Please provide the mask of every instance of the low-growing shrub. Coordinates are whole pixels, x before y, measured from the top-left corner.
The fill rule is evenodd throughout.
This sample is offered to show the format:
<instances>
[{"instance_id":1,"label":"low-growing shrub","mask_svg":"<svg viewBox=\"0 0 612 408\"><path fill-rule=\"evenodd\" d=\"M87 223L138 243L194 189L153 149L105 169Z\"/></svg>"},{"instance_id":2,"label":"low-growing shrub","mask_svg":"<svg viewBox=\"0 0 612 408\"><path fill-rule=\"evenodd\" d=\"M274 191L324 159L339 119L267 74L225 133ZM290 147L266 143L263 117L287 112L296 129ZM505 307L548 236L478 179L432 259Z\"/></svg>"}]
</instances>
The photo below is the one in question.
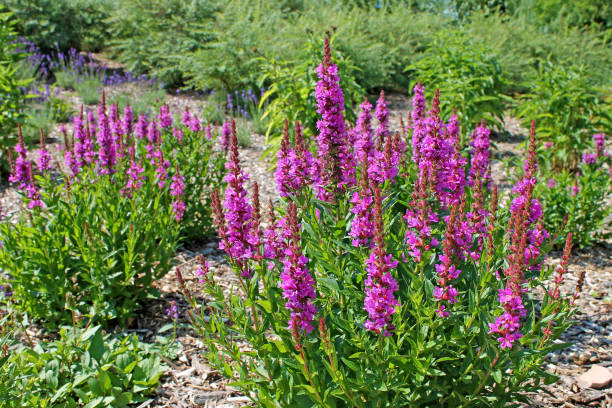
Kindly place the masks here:
<instances>
[{"instance_id":1,"label":"low-growing shrub","mask_svg":"<svg viewBox=\"0 0 612 408\"><path fill-rule=\"evenodd\" d=\"M545 354L566 345L553 343L567 326L580 285L573 294L560 294L559 287L565 273L571 246L571 235L554 282L548 281L554 271L541 263L550 245L541 221L541 204L534 194L537 173L535 130L532 126L526 172L507 199L500 197L488 175L489 159L489 130L481 125L473 133L468 157L462 157L457 117L442 122L437 97L427 113L423 87L416 86L409 134L389 134L385 99L382 95L374 110L380 124L372 130L372 106L365 101L353 132L348 133L343 114L345 101L328 52L318 72L317 103L320 115L315 153L306 149L298 124L293 138L286 130L279 155L276 178L282 200L279 220L273 207L265 229L256 190L250 205L244 185L248 177L240 168L235 131L232 137L224 205L216 192L213 205L221 243L237 276L236 287L229 291L219 283L204 259L198 273L211 300L199 307L179 274L179 280L193 309L190 315L206 344L208 361L259 406L331 407L501 406L526 400L525 394L555 379L541 367ZM406 150L407 135L411 151Z\"/></svg>"},{"instance_id":2,"label":"low-growing shrub","mask_svg":"<svg viewBox=\"0 0 612 408\"><path fill-rule=\"evenodd\" d=\"M126 407L132 404L142 402L152 393L159 383L159 379L167 368L162 362L162 350L158 347L143 343L134 335L105 335L100 326L96 326L86 329L63 327L59 333L59 339L31 346L11 344L11 352L0 359L0 387L3 391L0 400L0 407L7 408L19 407L28 408L57 406L66 407Z\"/></svg>"},{"instance_id":3,"label":"low-growing shrub","mask_svg":"<svg viewBox=\"0 0 612 408\"><path fill-rule=\"evenodd\" d=\"M130 107L126 108L122 118L114 104L108 110L103 99L96 116L92 111L75 117L73 136L69 138L66 131L65 162L61 168L54 168L44 144L37 152L38 158L36 167L30 162L22 139L16 147L11 179L23 193L25 209L15 223L7 221L0 225L0 233L3 245L0 251L0 264L8 276L17 307L50 325L71 320L73 311L101 322L116 319L123 321L137 310L142 299L155 292L151 284L169 271L180 237L181 227L185 233L206 235L210 227L210 210L206 203L206 189L221 184L224 158L222 152L212 153L212 129L202 129L199 120L188 112L182 117L185 123L174 126L168 108L163 106L156 120L149 121L142 115L135 122Z\"/></svg>"}]
</instances>

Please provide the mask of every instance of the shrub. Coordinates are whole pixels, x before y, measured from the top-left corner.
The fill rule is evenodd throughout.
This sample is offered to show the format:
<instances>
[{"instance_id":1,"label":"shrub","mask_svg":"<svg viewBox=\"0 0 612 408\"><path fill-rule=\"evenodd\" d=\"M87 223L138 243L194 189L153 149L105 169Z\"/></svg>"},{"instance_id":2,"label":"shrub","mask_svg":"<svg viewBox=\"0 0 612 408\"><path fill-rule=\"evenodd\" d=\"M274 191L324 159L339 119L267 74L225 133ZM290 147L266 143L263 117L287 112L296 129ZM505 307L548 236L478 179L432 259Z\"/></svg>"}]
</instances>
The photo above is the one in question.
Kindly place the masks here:
<instances>
[{"instance_id":1,"label":"shrub","mask_svg":"<svg viewBox=\"0 0 612 408\"><path fill-rule=\"evenodd\" d=\"M48 153L39 148L38 175L34 174L22 142L17 145L11 180L22 190L27 208L15 223L7 222L0 225L3 246L0 252L0 263L9 276L17 306L36 318L42 318L49 325L72 320L71 311L84 315L101 322L116 319L123 321L135 311L143 298L155 292L151 286L153 281L164 276L169 269L178 243L182 219L187 230L198 222L200 234L206 234L210 210L201 202L205 189L222 177L222 159L212 159L212 141L203 137L197 117L186 125L172 126L172 119L167 108L161 110L157 121L148 123L143 116L135 123L129 109L120 117L115 105L107 112L104 99L98 110L98 118L91 112L76 118L73 137L65 148L65 167L51 172Z\"/></svg>"},{"instance_id":2,"label":"shrub","mask_svg":"<svg viewBox=\"0 0 612 408\"><path fill-rule=\"evenodd\" d=\"M508 84L495 55L486 47L473 44L465 37L455 31L446 31L438 36L424 52L421 58L407 68L408 73L415 83L420 82L428 88L438 87L442 97L440 106L443 117L450 117L454 108L467 130L471 130L484 119L490 123L497 123L501 122L504 109L504 97Z\"/></svg>"},{"instance_id":3,"label":"shrub","mask_svg":"<svg viewBox=\"0 0 612 408\"><path fill-rule=\"evenodd\" d=\"M353 135L345 130L342 93L327 53L317 88L317 104L321 111L316 156L306 149L297 126L293 142L286 131L275 177L282 197L280 222L271 218L263 232L257 195L248 204L234 133L232 142L224 207L215 193L214 208L221 242L236 273L238 287L228 291L220 285L204 260L199 274L212 301L199 307L178 273L192 310L193 323L206 341L208 361L260 406L400 406L499 406L525 400L525 393L555 379L541 368L544 355L565 345L552 343L566 328L580 287L569 297L558 292L569 260L571 236L554 284L546 283L554 271L541 265L548 246L540 220L540 202L532 195L536 174L535 131L532 127L526 174L515 187L509 210L498 206L497 193L486 173L489 163L489 131L481 125L474 131L469 159L460 154L458 121L455 116L445 123L440 120L437 99L427 114L422 87L415 87L411 128L412 152L405 152L404 134L389 135L384 96L379 99L374 113L382 124L371 130L371 105L365 102ZM545 289L536 297L536 288Z\"/></svg>"},{"instance_id":4,"label":"shrub","mask_svg":"<svg viewBox=\"0 0 612 408\"><path fill-rule=\"evenodd\" d=\"M605 154L603 145L604 135L599 133L595 139L600 138L601 142L595 153L586 150L582 156L582 160L575 173L565 170L559 172L548 170L544 167L541 172L541 180L548 180L547 184L539 185L536 189L537 193L544 199L543 218L545 228L553 234L562 235L571 232L575 244L581 247L591 245L601 233L600 229L611 210L607 200L612 192L612 187L610 181L610 157Z\"/></svg>"},{"instance_id":5,"label":"shrub","mask_svg":"<svg viewBox=\"0 0 612 408\"><path fill-rule=\"evenodd\" d=\"M74 407L80 406L101 407L126 407L134 403L143 402L159 383L159 379L167 367L161 363L160 348L140 342L135 335L112 335L104 334L99 325L86 329L65 327L60 330L59 339L49 342L40 343L33 347L15 346L9 355L4 357L0 366L0 389L7 384L12 385L4 389L0 398L0 407L42 407L51 406Z\"/></svg>"},{"instance_id":6,"label":"shrub","mask_svg":"<svg viewBox=\"0 0 612 408\"><path fill-rule=\"evenodd\" d=\"M1 0L0 4L6 7L13 12L18 21L17 27L20 34L30 39L46 53L59 49L65 51L71 48L82 50L96 51L102 49L109 37L107 20L116 2L112 0Z\"/></svg>"},{"instance_id":7,"label":"shrub","mask_svg":"<svg viewBox=\"0 0 612 408\"><path fill-rule=\"evenodd\" d=\"M583 74L584 67L577 67L569 71L546 62L541 66L538 75L538 80L531 84L531 92L520 97L516 108L517 114L526 126L532 119L537 121L539 130L538 134L541 139L554 145L554 149L543 150L543 162L555 169L565 168L574 169L580 164L580 156L589 144L591 135L600 130L612 134L612 127L601 119L603 114L609 110L609 105L599 99L597 95L597 90L588 85Z\"/></svg>"}]
</instances>

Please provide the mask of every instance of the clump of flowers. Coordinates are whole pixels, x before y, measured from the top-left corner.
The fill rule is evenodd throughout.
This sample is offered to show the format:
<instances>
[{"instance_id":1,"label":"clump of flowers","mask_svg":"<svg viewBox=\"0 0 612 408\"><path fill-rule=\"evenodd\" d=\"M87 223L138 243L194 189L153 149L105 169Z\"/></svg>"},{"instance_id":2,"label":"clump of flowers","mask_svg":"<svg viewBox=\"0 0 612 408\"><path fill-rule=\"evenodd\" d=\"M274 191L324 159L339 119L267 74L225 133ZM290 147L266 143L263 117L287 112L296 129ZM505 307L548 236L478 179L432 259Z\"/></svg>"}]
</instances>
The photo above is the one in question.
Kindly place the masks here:
<instances>
[{"instance_id":1,"label":"clump of flowers","mask_svg":"<svg viewBox=\"0 0 612 408\"><path fill-rule=\"evenodd\" d=\"M252 207L246 202L245 177L239 168L235 141L231 141L228 184L223 205L218 190L212 195L220 242L239 278L239 287L228 290L211 277L204 280L204 289L214 301L204 309L187 293L192 321L207 344L209 362L229 377L240 377L239 388L262 405L293 406L298 400L309 406L366 406L371 400L382 406L429 406L434 401L442 406L490 405L505 406L552 378L542 370L543 360L572 316L575 293L568 296L554 287L537 298L532 289L553 275L543 262L550 238L542 220L543 205L537 194L535 128L531 132L529 153L519 181L505 198L490 177L490 132L483 124L477 127L468 143L463 146L457 113L445 118L440 115L440 96L437 91L428 111L423 86L416 86L410 123L395 133L388 122L389 110L382 93L374 111L378 127L372 128L372 105L364 100L355 126L351 130L343 115L343 94L327 41L324 60L317 70L319 81L315 90L319 115L314 171L308 178L297 133L293 144L286 124L275 177L281 200L271 206L265 223L260 215L256 187ZM569 261L569 249L555 280L561 283ZM246 343L252 346L245 352L240 345Z\"/></svg>"}]
</instances>

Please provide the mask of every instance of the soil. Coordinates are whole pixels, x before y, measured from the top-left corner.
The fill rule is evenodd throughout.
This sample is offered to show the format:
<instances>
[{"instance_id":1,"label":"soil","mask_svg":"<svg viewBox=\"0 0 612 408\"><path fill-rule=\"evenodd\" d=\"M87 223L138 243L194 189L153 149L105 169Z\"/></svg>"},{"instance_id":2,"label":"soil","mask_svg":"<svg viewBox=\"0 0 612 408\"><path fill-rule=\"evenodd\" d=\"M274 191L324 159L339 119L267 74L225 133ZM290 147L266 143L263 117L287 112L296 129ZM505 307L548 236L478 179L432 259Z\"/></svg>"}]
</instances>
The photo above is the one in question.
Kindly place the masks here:
<instances>
[{"instance_id":1,"label":"soil","mask_svg":"<svg viewBox=\"0 0 612 408\"><path fill-rule=\"evenodd\" d=\"M166 362L169 367L154 395L137 408L186 407L211 407L228 408L249 406L249 399L229 386L225 378L205 363L203 356L204 345L189 325L185 313L187 305L180 293L175 271L179 267L186 283L199 298L200 302L207 301L199 289L198 279L195 273L198 255L203 255L211 262L211 269L220 282L228 289L237 281L216 241L212 241L193 247L188 245L177 252L176 259L177 266L155 285L161 291L161 297L144 306L143 313L129 325L126 331L137 333L144 341L153 341L161 328L172 322L165 311L170 301L177 301L180 312L176 342L180 348L177 360ZM612 385L603 390L579 389L574 379L594 364L612 367L612 242L607 241L586 250L574 251L562 289L567 293L573 293L579 275L583 270L586 274L583 292L577 301L578 309L573 325L559 341L571 343L571 347L548 355L545 369L559 376L559 380L545 389L549 392L530 395L531 403L523 407L612 407ZM505 172L503 164L504 158L523 155L526 149L521 144L525 139L525 131L515 119L506 117L503 128L493 135L494 149L491 174L501 190L510 188L510 181ZM260 185L261 203L278 198L270 161L262 159L266 139L261 135L253 134L251 146L240 150L241 162L245 171L251 175L250 188L255 180ZM387 98L390 109L390 123L392 130L400 129L400 119L406 124L411 104L406 96L391 93ZM202 99L187 95L169 95L166 101L174 112L181 112L186 107L200 115L205 103ZM20 210L19 198L12 186L0 186L0 201L4 214L12 214ZM59 126L55 126L49 139L57 158L61 157L61 136ZM554 265L560 262L561 253L552 253L547 262ZM76 109L80 109L78 98L73 94L69 97ZM35 337L44 335L41 331L33 328L30 334ZM111 93L117 90L109 86L107 92Z\"/></svg>"}]
</instances>

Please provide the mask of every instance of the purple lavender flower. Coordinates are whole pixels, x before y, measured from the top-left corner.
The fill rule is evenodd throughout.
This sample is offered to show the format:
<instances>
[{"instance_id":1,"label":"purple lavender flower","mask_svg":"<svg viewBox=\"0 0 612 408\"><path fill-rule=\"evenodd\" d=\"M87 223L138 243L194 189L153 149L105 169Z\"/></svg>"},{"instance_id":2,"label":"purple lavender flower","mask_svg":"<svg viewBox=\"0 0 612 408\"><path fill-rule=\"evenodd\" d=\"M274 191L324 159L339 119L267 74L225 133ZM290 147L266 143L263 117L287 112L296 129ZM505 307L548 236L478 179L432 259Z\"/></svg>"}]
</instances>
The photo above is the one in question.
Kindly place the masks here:
<instances>
[{"instance_id":1,"label":"purple lavender flower","mask_svg":"<svg viewBox=\"0 0 612 408\"><path fill-rule=\"evenodd\" d=\"M392 316L396 311L396 309L399 304L393 293L399 288L396 281L389 272L396 267L399 261L393 261L391 255L385 253L381 198L379 189L376 185L374 188L374 217L375 231L374 236L375 246L366 262L366 268L368 275L365 281L365 291L364 308L367 312L369 317L364 324L367 329L378 334L382 332L384 336L390 336L395 328L391 322Z\"/></svg>"},{"instance_id":2,"label":"purple lavender flower","mask_svg":"<svg viewBox=\"0 0 612 408\"><path fill-rule=\"evenodd\" d=\"M287 216L285 226L288 238L286 242L283 264L283 271L281 274L281 287L283 291L283 297L287 299L286 308L291 311L291 316L289 322L289 329L293 331L299 329L309 334L313 329L312 321L317 311L313 303L316 298L315 287L315 282L307 267L308 262L308 258L302 255L301 249L299 244L300 240L299 225L297 219L297 208L295 203L290 203L287 208Z\"/></svg>"},{"instance_id":3,"label":"purple lavender flower","mask_svg":"<svg viewBox=\"0 0 612 408\"><path fill-rule=\"evenodd\" d=\"M169 308L166 309L166 313L168 317L173 318L171 319L176 320L179 318L179 314L178 307L176 301L171 301L170 304Z\"/></svg>"}]
</instances>

